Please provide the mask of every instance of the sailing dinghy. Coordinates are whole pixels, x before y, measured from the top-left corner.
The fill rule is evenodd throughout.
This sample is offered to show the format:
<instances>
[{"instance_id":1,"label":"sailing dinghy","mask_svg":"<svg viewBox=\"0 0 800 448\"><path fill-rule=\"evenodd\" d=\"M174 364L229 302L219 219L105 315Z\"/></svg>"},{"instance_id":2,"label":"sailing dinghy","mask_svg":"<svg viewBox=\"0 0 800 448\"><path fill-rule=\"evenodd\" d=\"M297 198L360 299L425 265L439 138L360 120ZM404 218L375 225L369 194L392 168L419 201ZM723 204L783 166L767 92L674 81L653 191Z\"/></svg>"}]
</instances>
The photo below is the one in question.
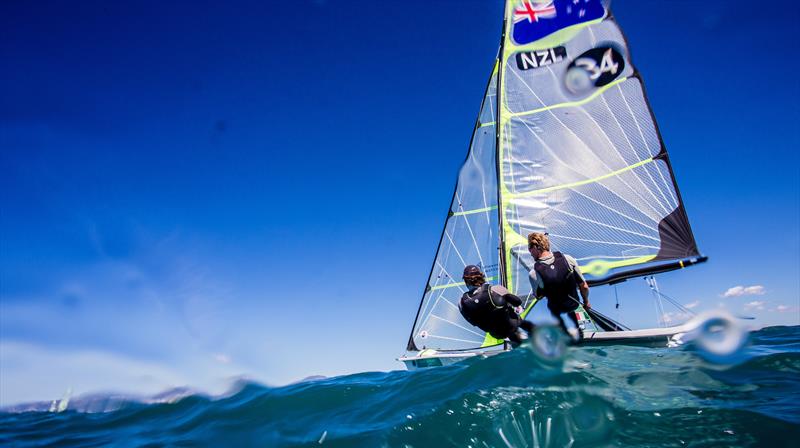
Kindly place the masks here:
<instances>
[{"instance_id":1,"label":"sailing dinghy","mask_svg":"<svg viewBox=\"0 0 800 448\"><path fill-rule=\"evenodd\" d=\"M507 0L499 54L487 86L466 159L460 171L439 244L402 362L410 369L448 364L475 356L498 353L509 348L504 341L496 339L467 323L460 315L457 303L466 288L459 275L467 264L479 264L491 283L502 284L524 300L524 317L538 302L527 278L533 260L527 250L527 235L532 231L548 233L553 249L575 256L591 287L618 283L634 277L647 277L654 294L661 295L651 275L684 268L707 260L699 253L667 154L639 74L632 62L626 41L605 0ZM582 325L586 325L585 344L638 344L662 346L678 343L687 326L631 330L595 311L579 309Z\"/></svg>"}]
</instances>

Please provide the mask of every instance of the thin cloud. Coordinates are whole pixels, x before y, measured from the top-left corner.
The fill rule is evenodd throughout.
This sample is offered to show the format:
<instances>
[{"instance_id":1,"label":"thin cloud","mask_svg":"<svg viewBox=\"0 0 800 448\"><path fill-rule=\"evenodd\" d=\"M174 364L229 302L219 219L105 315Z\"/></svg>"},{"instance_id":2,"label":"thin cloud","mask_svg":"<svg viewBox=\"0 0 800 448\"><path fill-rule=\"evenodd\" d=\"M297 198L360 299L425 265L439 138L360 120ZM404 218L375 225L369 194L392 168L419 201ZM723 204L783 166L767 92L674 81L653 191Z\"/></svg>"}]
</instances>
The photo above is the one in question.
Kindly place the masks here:
<instances>
[{"instance_id":1,"label":"thin cloud","mask_svg":"<svg viewBox=\"0 0 800 448\"><path fill-rule=\"evenodd\" d=\"M725 298L758 295L765 295L765 288L761 285L754 285L752 286L737 286L730 288L725 292L721 296Z\"/></svg>"},{"instance_id":2,"label":"thin cloud","mask_svg":"<svg viewBox=\"0 0 800 448\"><path fill-rule=\"evenodd\" d=\"M770 311L775 312L780 312L795 311L800 310L800 308L788 306L784 304L780 304L775 307L776 308L771 308Z\"/></svg>"},{"instance_id":3,"label":"thin cloud","mask_svg":"<svg viewBox=\"0 0 800 448\"><path fill-rule=\"evenodd\" d=\"M765 308L764 309L765 302L763 301L752 301L744 305L744 309L747 311L755 309L756 310L764 310Z\"/></svg>"},{"instance_id":4,"label":"thin cloud","mask_svg":"<svg viewBox=\"0 0 800 448\"><path fill-rule=\"evenodd\" d=\"M218 353L214 355L214 359L218 362L222 364L230 364L232 361L230 356L222 353Z\"/></svg>"},{"instance_id":5,"label":"thin cloud","mask_svg":"<svg viewBox=\"0 0 800 448\"><path fill-rule=\"evenodd\" d=\"M697 306L701 304L702 303L698 300L695 301L684 305L685 308L690 309L696 308Z\"/></svg>"},{"instance_id":6,"label":"thin cloud","mask_svg":"<svg viewBox=\"0 0 800 448\"><path fill-rule=\"evenodd\" d=\"M662 314L662 320L667 324L678 321L686 319L690 317L690 314L676 311L677 312L666 312Z\"/></svg>"}]
</instances>

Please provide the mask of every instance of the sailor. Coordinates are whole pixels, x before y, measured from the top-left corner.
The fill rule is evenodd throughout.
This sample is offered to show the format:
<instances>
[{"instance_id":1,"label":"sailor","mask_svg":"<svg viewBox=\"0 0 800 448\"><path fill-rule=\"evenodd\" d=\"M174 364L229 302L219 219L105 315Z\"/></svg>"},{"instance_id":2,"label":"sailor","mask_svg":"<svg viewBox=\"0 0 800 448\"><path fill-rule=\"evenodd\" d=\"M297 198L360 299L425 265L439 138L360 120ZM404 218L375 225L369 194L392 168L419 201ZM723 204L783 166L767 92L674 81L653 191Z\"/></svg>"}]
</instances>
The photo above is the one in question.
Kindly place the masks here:
<instances>
[{"instance_id":1,"label":"sailor","mask_svg":"<svg viewBox=\"0 0 800 448\"><path fill-rule=\"evenodd\" d=\"M471 324L490 334L493 338L502 339L509 339L514 347L519 345L525 338L519 329L520 327L529 334L533 331L534 325L520 316L522 300L502 286L488 284L485 275L478 266L470 265L465 267L463 274L463 279L469 291L463 294L459 303L459 308L463 317Z\"/></svg>"},{"instance_id":2,"label":"sailor","mask_svg":"<svg viewBox=\"0 0 800 448\"><path fill-rule=\"evenodd\" d=\"M546 234L534 232L528 235L528 249L535 261L534 267L530 271L529 279L533 290L539 298L546 297L548 310L558 321L560 327L568 334L565 323L561 315L565 312L577 329L579 342L583 337L583 331L580 327L574 311L579 307L578 290L583 300L583 307L588 310L591 306L589 300L589 288L574 257L558 252L551 252L549 240Z\"/></svg>"}]
</instances>

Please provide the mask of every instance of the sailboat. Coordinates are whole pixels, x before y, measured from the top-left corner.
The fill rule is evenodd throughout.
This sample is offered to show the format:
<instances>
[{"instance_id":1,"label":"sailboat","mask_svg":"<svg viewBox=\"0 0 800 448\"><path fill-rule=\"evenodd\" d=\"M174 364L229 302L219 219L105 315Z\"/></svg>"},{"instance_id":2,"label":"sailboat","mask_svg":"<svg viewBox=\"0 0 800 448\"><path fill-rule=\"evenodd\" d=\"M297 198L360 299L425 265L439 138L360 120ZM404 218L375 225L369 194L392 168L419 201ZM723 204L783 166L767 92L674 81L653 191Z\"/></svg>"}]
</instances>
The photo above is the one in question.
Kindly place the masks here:
<instances>
[{"instance_id":1,"label":"sailboat","mask_svg":"<svg viewBox=\"0 0 800 448\"><path fill-rule=\"evenodd\" d=\"M534 261L527 250L527 235L532 232L548 233L552 249L575 256L591 288L619 283L635 277L647 277L652 290L659 293L653 275L691 266L708 260L698 250L668 156L639 74L632 62L626 39L605 0L507 0L499 52L487 84L465 162L460 170L439 243L402 361L410 369L448 364L470 357L502 352L508 345L464 321L457 304L466 288L460 277L464 267L472 263L483 268L489 282L503 285L523 300L523 318L539 302L527 278ZM668 345L679 339L685 326L632 330L593 310L577 310L586 328L584 343Z\"/></svg>"}]
</instances>

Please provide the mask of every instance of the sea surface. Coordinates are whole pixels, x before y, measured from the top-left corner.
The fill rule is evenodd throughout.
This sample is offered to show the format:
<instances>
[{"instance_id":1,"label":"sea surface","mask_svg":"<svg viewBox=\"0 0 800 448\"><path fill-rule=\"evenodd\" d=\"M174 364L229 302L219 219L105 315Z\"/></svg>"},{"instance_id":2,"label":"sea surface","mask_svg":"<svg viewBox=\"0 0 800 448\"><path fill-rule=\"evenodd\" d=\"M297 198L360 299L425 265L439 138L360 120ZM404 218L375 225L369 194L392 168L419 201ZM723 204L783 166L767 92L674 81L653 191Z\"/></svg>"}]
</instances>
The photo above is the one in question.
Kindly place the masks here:
<instances>
[{"instance_id":1,"label":"sea surface","mask_svg":"<svg viewBox=\"0 0 800 448\"><path fill-rule=\"evenodd\" d=\"M0 411L0 446L240 446L287 447L512 447L647 446L670 447L763 446L767 447L800 446L800 326L766 328L750 334L748 347L727 359L714 358L693 345L673 349L612 346L601 348L569 347L562 356L550 356L525 347L497 356L472 360L454 365L420 370L367 373L308 381L278 388L243 382L235 391L218 398L187 392L149 402L122 399L111 396L72 400L64 412L21 411L24 407Z\"/></svg>"}]
</instances>

